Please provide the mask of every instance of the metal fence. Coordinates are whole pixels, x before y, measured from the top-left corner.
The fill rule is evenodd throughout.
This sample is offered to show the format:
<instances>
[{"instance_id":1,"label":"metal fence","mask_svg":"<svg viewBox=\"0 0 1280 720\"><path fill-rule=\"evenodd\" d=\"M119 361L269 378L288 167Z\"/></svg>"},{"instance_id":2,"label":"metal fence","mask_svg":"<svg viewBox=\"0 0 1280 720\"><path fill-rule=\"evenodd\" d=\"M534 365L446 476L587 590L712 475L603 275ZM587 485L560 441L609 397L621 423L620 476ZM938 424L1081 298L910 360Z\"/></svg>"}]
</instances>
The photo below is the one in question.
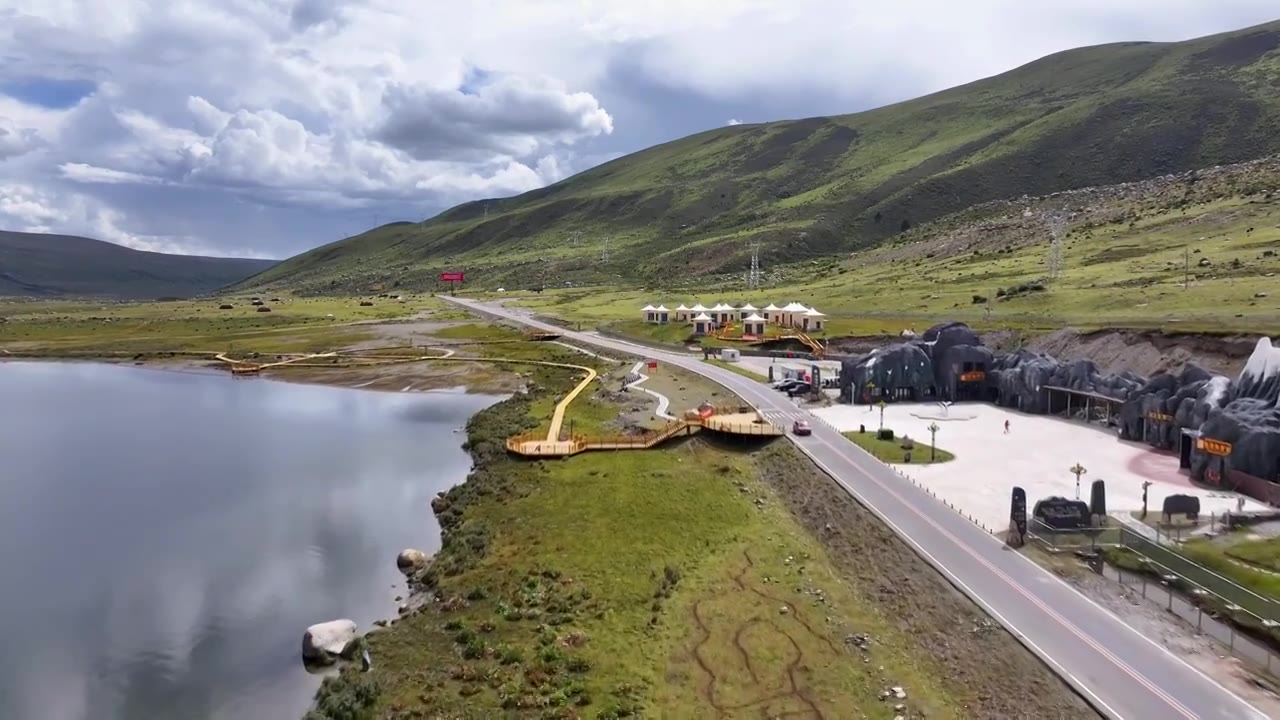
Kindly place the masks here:
<instances>
[{"instance_id":1,"label":"metal fence","mask_svg":"<svg viewBox=\"0 0 1280 720\"><path fill-rule=\"evenodd\" d=\"M1191 601L1175 588L1175 584L1165 580L1158 580L1147 574L1123 570L1101 561L1094 563L1094 569L1103 576L1137 592L1147 601L1177 616L1222 645L1234 656L1265 672L1273 677L1280 679L1280 655L1262 643L1241 631L1231 622L1219 619Z\"/></svg>"},{"instance_id":2,"label":"metal fence","mask_svg":"<svg viewBox=\"0 0 1280 720\"><path fill-rule=\"evenodd\" d=\"M1132 553L1141 570L1125 569L1094 558L1090 563L1095 572L1135 590L1146 600L1176 615L1223 645L1229 653L1280 679L1280 655L1263 638L1271 634L1280 642L1280 602L1253 592L1168 546L1152 540L1122 525L1107 525L1099 528L1057 529L1033 519L1029 525L1029 534L1032 539L1055 550L1096 551L1105 547L1121 547Z\"/></svg>"},{"instance_id":3,"label":"metal fence","mask_svg":"<svg viewBox=\"0 0 1280 720\"><path fill-rule=\"evenodd\" d=\"M1247 614L1242 620L1265 628L1264 621L1280 626L1280 601L1260 595L1248 589L1195 561L1174 549L1154 541L1126 528L1121 528L1120 545L1134 552L1140 561L1162 576L1172 576L1172 583L1185 586L1186 591L1197 595L1201 593L1220 599L1228 612Z\"/></svg>"}]
</instances>

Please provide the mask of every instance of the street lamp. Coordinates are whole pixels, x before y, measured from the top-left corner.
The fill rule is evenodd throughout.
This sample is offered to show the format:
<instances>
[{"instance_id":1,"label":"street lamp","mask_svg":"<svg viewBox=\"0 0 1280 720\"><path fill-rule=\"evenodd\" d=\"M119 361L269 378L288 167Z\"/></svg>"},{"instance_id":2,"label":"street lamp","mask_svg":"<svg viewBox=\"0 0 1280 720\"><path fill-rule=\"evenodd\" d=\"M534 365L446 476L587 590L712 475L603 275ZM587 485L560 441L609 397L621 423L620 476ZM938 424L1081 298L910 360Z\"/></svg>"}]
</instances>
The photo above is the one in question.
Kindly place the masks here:
<instances>
[{"instance_id":1,"label":"street lamp","mask_svg":"<svg viewBox=\"0 0 1280 720\"><path fill-rule=\"evenodd\" d=\"M869 404L869 408L870 410L870 405L874 396L874 389L877 387L873 381L868 381L866 385L867 393Z\"/></svg>"},{"instance_id":2,"label":"street lamp","mask_svg":"<svg viewBox=\"0 0 1280 720\"><path fill-rule=\"evenodd\" d=\"M1087 473L1087 469L1077 462L1073 467L1068 470L1076 476L1076 500L1080 500L1080 479L1082 475Z\"/></svg>"},{"instance_id":3,"label":"street lamp","mask_svg":"<svg viewBox=\"0 0 1280 720\"><path fill-rule=\"evenodd\" d=\"M883 400L881 400L876 404L880 411L879 419L880 425L880 430L884 430L884 411L887 405L887 403Z\"/></svg>"},{"instance_id":4,"label":"street lamp","mask_svg":"<svg viewBox=\"0 0 1280 720\"><path fill-rule=\"evenodd\" d=\"M931 422L927 429L931 432L931 456L930 463L936 462L936 433L940 428L936 422Z\"/></svg>"}]
</instances>

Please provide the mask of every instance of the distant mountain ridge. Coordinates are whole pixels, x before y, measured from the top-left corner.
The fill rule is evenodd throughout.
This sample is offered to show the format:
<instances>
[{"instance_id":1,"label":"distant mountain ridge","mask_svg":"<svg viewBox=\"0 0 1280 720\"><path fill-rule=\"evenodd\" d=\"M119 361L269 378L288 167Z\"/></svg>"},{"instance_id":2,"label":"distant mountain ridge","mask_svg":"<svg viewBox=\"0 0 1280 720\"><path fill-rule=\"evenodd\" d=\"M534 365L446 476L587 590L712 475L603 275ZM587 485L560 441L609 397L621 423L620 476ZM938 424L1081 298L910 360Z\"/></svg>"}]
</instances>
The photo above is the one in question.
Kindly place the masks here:
<instances>
[{"instance_id":1,"label":"distant mountain ridge","mask_svg":"<svg viewBox=\"0 0 1280 720\"><path fill-rule=\"evenodd\" d=\"M206 257L138 251L108 242L76 236L0 231L0 296L59 297L96 297L143 300L170 297L188 297L208 293L241 281L276 264L275 260Z\"/></svg>"},{"instance_id":2,"label":"distant mountain ridge","mask_svg":"<svg viewBox=\"0 0 1280 720\"><path fill-rule=\"evenodd\" d=\"M430 286L439 270L466 270L470 280L510 286L628 280L654 284L678 282L700 275L745 272L754 244L768 267L873 247L913 227L984 202L1122 182L1240 162L1280 153L1280 21L1228 33L1176 43L1126 42L1060 52L998 75L910 101L855 114L718 128L628 155L549 186L514 197L465 203L422 223L390 225L292 257L253 280L254 284L310 292L359 291L374 285Z\"/></svg>"}]
</instances>

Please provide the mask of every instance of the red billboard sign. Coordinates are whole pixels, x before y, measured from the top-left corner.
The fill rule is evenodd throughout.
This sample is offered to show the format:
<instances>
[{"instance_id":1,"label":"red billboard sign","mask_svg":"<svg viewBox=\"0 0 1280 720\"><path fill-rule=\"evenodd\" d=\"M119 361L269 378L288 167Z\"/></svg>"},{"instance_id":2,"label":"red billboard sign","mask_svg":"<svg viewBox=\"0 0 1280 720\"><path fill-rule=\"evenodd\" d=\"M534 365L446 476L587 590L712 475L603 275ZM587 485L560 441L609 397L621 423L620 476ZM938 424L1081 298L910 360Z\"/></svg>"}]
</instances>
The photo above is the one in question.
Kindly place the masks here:
<instances>
[{"instance_id":1,"label":"red billboard sign","mask_svg":"<svg viewBox=\"0 0 1280 720\"><path fill-rule=\"evenodd\" d=\"M440 275L440 280L444 282L462 282L464 279L464 273L458 272L442 272Z\"/></svg>"}]
</instances>

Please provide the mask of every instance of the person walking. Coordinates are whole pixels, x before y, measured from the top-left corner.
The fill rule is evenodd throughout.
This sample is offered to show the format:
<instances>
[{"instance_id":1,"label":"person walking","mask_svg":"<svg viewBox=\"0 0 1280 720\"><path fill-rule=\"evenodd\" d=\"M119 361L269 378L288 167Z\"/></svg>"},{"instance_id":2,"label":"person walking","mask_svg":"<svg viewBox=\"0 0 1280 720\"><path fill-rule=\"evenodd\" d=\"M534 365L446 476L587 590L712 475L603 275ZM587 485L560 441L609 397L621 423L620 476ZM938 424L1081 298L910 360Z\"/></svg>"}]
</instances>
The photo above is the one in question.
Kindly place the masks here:
<instances>
[{"instance_id":1,"label":"person walking","mask_svg":"<svg viewBox=\"0 0 1280 720\"><path fill-rule=\"evenodd\" d=\"M1004 422L1004 434L1009 434L1010 432L1010 422L1007 418Z\"/></svg>"}]
</instances>

